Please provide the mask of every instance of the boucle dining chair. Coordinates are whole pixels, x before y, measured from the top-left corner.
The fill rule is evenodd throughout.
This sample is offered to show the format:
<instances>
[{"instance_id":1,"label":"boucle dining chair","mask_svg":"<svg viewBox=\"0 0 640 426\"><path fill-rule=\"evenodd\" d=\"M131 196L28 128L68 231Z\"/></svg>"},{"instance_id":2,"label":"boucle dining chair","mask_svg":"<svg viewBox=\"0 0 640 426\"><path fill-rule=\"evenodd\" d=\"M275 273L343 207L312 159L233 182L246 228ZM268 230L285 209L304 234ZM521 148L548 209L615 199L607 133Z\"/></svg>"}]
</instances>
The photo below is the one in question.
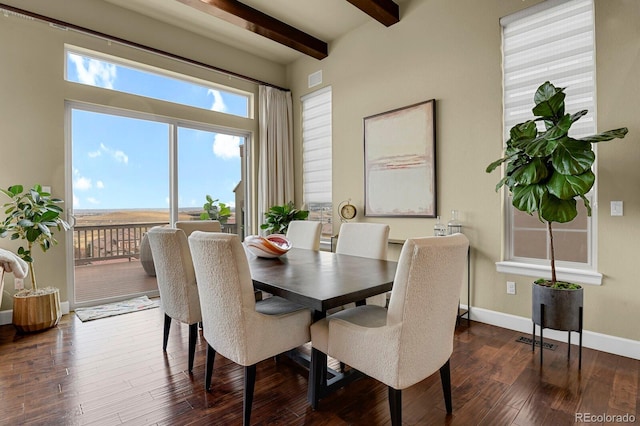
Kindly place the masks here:
<instances>
[{"instance_id":1,"label":"boucle dining chair","mask_svg":"<svg viewBox=\"0 0 640 426\"><path fill-rule=\"evenodd\" d=\"M388 238L390 228L387 224L368 223L343 223L340 228L337 241L335 253L369 258L382 259L387 259ZM386 294L382 294L367 298L366 303L382 306L386 306L387 299Z\"/></svg>"},{"instance_id":2,"label":"boucle dining chair","mask_svg":"<svg viewBox=\"0 0 640 426\"><path fill-rule=\"evenodd\" d=\"M175 227L183 230L187 238L191 235L192 232L197 230L207 232L221 232L222 228L221 223L217 220L187 220L183 221L175 221Z\"/></svg>"},{"instance_id":3,"label":"boucle dining chair","mask_svg":"<svg viewBox=\"0 0 640 426\"><path fill-rule=\"evenodd\" d=\"M183 230L187 238L195 231L212 232L222 232L222 227L221 223L217 220L190 220L186 221L175 221L175 227ZM255 290L254 295L256 301L262 300L263 296L262 292L258 290Z\"/></svg>"},{"instance_id":4,"label":"boucle dining chair","mask_svg":"<svg viewBox=\"0 0 640 426\"><path fill-rule=\"evenodd\" d=\"M322 227L322 223L318 221L304 220L294 220L289 223L286 235L286 237L291 243L293 248L298 248L318 251L320 247L320 240Z\"/></svg>"},{"instance_id":5,"label":"boucle dining chair","mask_svg":"<svg viewBox=\"0 0 640 426\"><path fill-rule=\"evenodd\" d=\"M244 367L245 372L244 385L244 403L243 424L248 425L250 420L256 374L257 363L307 343L310 339L309 328L311 321L311 314L308 309L276 296L257 302L254 298L253 285L246 252L237 235L220 233L207 233L195 231L188 239L193 259L203 316L203 335L207 343L207 359L205 371L205 389L210 390L215 356L216 352L228 359Z\"/></svg>"},{"instance_id":6,"label":"boucle dining chair","mask_svg":"<svg viewBox=\"0 0 640 426\"><path fill-rule=\"evenodd\" d=\"M198 325L202 320L200 304L191 254L185 234L181 229L164 227L154 227L149 230L147 234L154 261L159 292L162 306L164 310L164 322L163 351L166 351L172 319L189 325L189 344L188 372L192 373L198 330Z\"/></svg>"},{"instance_id":7,"label":"boucle dining chair","mask_svg":"<svg viewBox=\"0 0 640 426\"><path fill-rule=\"evenodd\" d=\"M360 306L335 313L311 325L312 348L312 371L317 368L314 354L318 351L339 359L359 371L387 385L392 425L402 425L401 391L423 380L439 370L441 378L447 414L452 412L449 358L453 351L453 338L459 299L466 266L466 259L469 242L462 233L443 237L429 237L408 239L402 247L388 309L373 305ZM315 407L317 401L311 401Z\"/></svg>"}]
</instances>

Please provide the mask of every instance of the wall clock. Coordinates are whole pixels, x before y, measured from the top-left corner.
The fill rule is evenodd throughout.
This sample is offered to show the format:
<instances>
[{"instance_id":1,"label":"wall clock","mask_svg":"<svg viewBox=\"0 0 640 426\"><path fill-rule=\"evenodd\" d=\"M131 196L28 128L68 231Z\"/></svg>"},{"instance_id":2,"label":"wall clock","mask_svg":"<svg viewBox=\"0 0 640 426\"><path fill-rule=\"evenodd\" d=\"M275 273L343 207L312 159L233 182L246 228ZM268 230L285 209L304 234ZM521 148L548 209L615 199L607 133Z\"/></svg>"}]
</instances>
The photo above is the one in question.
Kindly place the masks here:
<instances>
[{"instance_id":1,"label":"wall clock","mask_svg":"<svg viewBox=\"0 0 640 426\"><path fill-rule=\"evenodd\" d=\"M342 222L347 222L355 218L357 214L357 210L355 206L351 204L350 199L340 203L338 209L338 213L340 217Z\"/></svg>"}]
</instances>

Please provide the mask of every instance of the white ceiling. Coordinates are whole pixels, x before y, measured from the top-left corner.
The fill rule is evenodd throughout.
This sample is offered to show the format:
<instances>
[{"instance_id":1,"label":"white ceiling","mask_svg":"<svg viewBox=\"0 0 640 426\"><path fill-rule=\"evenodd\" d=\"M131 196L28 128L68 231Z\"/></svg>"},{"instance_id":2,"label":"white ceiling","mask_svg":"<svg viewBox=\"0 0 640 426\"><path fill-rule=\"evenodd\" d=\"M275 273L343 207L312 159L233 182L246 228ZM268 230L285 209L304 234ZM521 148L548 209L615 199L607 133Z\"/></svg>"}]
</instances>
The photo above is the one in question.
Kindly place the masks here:
<instances>
[{"instance_id":1,"label":"white ceiling","mask_svg":"<svg viewBox=\"0 0 640 426\"><path fill-rule=\"evenodd\" d=\"M195 9L176 0L105 0L105 1L212 39L282 64L290 63L304 54ZM372 21L379 25L384 26L345 0L243 0L242 3L284 22L329 44L329 55L331 51L331 41L367 22ZM401 7L402 17L402 3L408 0L395 0Z\"/></svg>"}]
</instances>

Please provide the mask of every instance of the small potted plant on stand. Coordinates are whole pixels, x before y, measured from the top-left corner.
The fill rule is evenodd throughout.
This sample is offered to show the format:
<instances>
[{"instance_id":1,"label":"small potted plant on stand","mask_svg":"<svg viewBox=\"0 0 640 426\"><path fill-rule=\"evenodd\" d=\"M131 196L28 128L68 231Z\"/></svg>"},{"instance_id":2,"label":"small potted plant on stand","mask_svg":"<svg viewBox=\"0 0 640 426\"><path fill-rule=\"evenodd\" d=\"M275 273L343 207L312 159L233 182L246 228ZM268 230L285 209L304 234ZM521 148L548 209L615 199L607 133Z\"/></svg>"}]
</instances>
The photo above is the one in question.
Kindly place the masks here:
<instances>
[{"instance_id":1,"label":"small potted plant on stand","mask_svg":"<svg viewBox=\"0 0 640 426\"><path fill-rule=\"evenodd\" d=\"M621 128L578 139L568 136L569 127L588 112L583 110L573 114L565 113L564 88L558 88L546 81L537 90L534 97L535 105L532 111L535 118L519 124L510 129L510 137L506 144L505 156L491 163L485 171L491 172L504 163L506 167L504 176L496 186L496 191L505 185L513 195L512 203L515 208L531 215L535 212L541 222L546 223L549 237L551 274L550 279L541 278L535 281L533 287L533 322L542 328L570 331L581 331L579 313L583 305L583 293L580 285L557 280L553 241L552 222L563 223L572 221L577 215L576 200L581 198L590 216L591 208L586 195L591 189L595 181L595 176L592 166L596 158L591 144L624 137L628 132L627 128ZM537 122L544 123L544 131L538 131Z\"/></svg>"},{"instance_id":2,"label":"small potted plant on stand","mask_svg":"<svg viewBox=\"0 0 640 426\"><path fill-rule=\"evenodd\" d=\"M32 332L47 329L56 326L61 317L59 294L59 290L53 287L39 288L37 284L34 268L34 262L32 249L34 245L39 245L44 253L57 243L53 235L54 228L61 232L69 229L69 225L60 217L63 211L58 205L63 202L61 199L53 198L38 185L25 192L22 185L14 185L5 190L0 190L12 200L4 205L6 217L0 224L0 238L10 235L12 240L19 239L26 241L26 247L22 246L18 248L17 255L28 264L29 273L31 280L31 288L18 291L14 296L13 317L13 325L21 332Z\"/></svg>"}]
</instances>

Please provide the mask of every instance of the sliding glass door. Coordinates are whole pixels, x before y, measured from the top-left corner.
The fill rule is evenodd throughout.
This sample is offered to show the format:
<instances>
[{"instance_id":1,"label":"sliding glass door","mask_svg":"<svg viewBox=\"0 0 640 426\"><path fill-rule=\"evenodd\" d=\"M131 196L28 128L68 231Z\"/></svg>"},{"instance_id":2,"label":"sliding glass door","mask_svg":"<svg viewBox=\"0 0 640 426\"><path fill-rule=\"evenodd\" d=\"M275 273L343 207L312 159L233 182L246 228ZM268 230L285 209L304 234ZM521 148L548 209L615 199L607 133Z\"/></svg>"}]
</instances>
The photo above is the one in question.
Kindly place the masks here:
<instances>
[{"instance_id":1,"label":"sliding glass door","mask_svg":"<svg viewBox=\"0 0 640 426\"><path fill-rule=\"evenodd\" d=\"M245 182L242 177L243 150L248 138L241 133L233 134L205 124L184 123L141 114L81 104L70 103L67 109L71 159L67 173L74 200L69 206L73 227L73 276L70 288L70 300L72 307L92 305L142 295L157 296L157 286L149 250L144 235L150 227L170 225L176 220L199 220L207 195L227 205L231 213L223 230L243 235L242 224Z\"/></svg>"}]
</instances>

